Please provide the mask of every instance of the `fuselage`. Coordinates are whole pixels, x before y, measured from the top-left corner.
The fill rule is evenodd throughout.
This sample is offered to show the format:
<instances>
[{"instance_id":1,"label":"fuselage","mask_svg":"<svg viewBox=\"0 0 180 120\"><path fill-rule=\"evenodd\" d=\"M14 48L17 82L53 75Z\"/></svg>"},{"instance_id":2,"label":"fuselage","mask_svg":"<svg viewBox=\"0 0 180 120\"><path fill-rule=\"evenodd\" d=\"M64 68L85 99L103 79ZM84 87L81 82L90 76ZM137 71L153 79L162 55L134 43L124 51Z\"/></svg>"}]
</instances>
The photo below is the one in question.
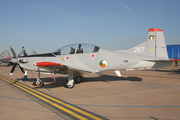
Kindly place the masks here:
<instances>
[{"instance_id":1,"label":"fuselage","mask_svg":"<svg viewBox=\"0 0 180 120\"><path fill-rule=\"evenodd\" d=\"M78 69L78 65L80 67L87 68L91 71L89 72L97 72L111 70L132 69L136 69L152 68L156 63L157 62L147 61L144 60L148 59L153 59L146 56L130 54L119 52L115 52L107 50L101 48L98 52L85 53L77 54L73 54L59 55L49 54L49 56L46 54L45 56L41 55L34 55L26 57L19 57L18 60L19 63L22 68L33 71L38 71L38 66L35 65L35 63L42 62L49 62L58 63L72 68L75 67L75 69ZM45 72L54 72L43 68L39 68L40 71ZM58 73L66 73L66 72L59 70ZM24 62L19 62L21 61L26 61Z\"/></svg>"}]
</instances>

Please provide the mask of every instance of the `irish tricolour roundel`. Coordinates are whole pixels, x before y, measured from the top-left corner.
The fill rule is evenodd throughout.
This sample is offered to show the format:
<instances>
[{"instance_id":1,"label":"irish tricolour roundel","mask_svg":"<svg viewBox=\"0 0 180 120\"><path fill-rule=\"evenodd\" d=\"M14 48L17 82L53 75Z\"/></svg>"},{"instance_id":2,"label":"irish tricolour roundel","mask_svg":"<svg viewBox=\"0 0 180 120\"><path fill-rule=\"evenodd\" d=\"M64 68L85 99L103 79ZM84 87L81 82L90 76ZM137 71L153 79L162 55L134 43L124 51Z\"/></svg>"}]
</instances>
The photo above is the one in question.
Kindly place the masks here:
<instances>
[{"instance_id":1,"label":"irish tricolour roundel","mask_svg":"<svg viewBox=\"0 0 180 120\"><path fill-rule=\"evenodd\" d=\"M107 62L105 60L101 60L99 63L100 66L104 68L105 67L107 66Z\"/></svg>"}]
</instances>

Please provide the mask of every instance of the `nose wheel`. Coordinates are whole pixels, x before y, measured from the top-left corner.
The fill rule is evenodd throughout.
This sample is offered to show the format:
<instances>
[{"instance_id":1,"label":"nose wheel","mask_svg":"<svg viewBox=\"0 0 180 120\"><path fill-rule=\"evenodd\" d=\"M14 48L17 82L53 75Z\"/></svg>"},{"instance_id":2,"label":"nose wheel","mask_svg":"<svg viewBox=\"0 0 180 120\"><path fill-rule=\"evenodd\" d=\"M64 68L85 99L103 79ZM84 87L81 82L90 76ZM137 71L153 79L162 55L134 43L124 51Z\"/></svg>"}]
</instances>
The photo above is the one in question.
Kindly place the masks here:
<instances>
[{"instance_id":1,"label":"nose wheel","mask_svg":"<svg viewBox=\"0 0 180 120\"><path fill-rule=\"evenodd\" d=\"M43 80L42 82L40 79L40 73L39 68L38 66L37 79L32 85L33 86L44 86Z\"/></svg>"},{"instance_id":2,"label":"nose wheel","mask_svg":"<svg viewBox=\"0 0 180 120\"><path fill-rule=\"evenodd\" d=\"M42 82L38 77L36 82L35 80L35 82L31 85L34 86L44 86L43 80Z\"/></svg>"}]
</instances>

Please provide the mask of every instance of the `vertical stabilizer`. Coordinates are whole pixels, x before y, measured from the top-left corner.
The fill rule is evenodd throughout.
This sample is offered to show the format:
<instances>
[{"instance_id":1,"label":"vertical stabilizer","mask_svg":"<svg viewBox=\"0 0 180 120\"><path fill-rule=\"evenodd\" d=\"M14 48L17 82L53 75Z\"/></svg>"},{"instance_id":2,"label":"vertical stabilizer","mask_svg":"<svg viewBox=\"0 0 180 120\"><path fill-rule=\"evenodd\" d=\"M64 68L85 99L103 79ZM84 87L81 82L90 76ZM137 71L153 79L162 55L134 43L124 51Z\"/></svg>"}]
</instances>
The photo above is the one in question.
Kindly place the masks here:
<instances>
[{"instance_id":1,"label":"vertical stabilizer","mask_svg":"<svg viewBox=\"0 0 180 120\"><path fill-rule=\"evenodd\" d=\"M1 57L2 57L6 58L8 54L9 50L5 50L0 56Z\"/></svg>"},{"instance_id":2,"label":"vertical stabilizer","mask_svg":"<svg viewBox=\"0 0 180 120\"><path fill-rule=\"evenodd\" d=\"M153 57L162 58L168 58L166 46L164 36L163 30L162 29L154 28L150 28L148 34L146 44L147 47L146 51L146 55Z\"/></svg>"},{"instance_id":3,"label":"vertical stabilizer","mask_svg":"<svg viewBox=\"0 0 180 120\"><path fill-rule=\"evenodd\" d=\"M150 28L148 32L147 40L144 42L128 50L120 50L116 52L120 52L129 53L131 54L142 55L151 57L162 58L168 59L168 56L165 42L163 30L162 29L154 28Z\"/></svg>"}]
</instances>

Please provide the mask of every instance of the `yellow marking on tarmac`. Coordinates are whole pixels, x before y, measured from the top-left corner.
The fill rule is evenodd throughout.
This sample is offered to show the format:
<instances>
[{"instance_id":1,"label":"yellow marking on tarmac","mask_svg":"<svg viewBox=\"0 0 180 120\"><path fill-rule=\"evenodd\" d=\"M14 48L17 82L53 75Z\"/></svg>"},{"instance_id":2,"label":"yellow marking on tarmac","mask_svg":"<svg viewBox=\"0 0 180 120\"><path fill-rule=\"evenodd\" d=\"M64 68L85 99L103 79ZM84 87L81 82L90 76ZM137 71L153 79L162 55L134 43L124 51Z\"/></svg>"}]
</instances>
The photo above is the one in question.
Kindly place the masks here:
<instances>
[{"instance_id":1,"label":"yellow marking on tarmac","mask_svg":"<svg viewBox=\"0 0 180 120\"><path fill-rule=\"evenodd\" d=\"M76 117L77 118L81 119L82 120L87 120L87 119L69 110L65 108L64 108L61 106L46 99L32 92L27 90L28 89L23 88L16 84L13 84L14 81L12 82L11 83L12 79L11 81L5 80L7 78L3 79L8 82L21 89L37 97L38 98L39 98L44 101L62 110Z\"/></svg>"},{"instance_id":2,"label":"yellow marking on tarmac","mask_svg":"<svg viewBox=\"0 0 180 120\"><path fill-rule=\"evenodd\" d=\"M12 80L10 81L8 79L7 77L4 77L4 76L0 75L0 78L4 78L4 80L16 86L17 87L37 97L37 98L40 98L41 100L44 100L45 102L48 102L50 104L74 116L77 118L79 118L79 119L87 120L87 119L57 104L56 103L60 103L60 104L63 104L65 106L74 110L89 117L95 119L95 120L103 120L100 118L93 115L82 110L81 110L75 107L68 104L67 104L61 101L51 97L47 95L35 90L29 87L28 87L18 82L16 82L16 84L13 84L13 82L15 82L15 81ZM46 99L47 97L48 99L55 101L56 103L54 103ZM39 96L39 95L45 96L44 97ZM28 89L31 90L31 91L26 90ZM12 83L11 81L13 81ZM35 92L34 94L33 92ZM35 93L37 93L36 95ZM39 94L38 96L37 94ZM46 97L45 99L44 97ZM33 91L33 92L30 92ZM21 86L23 86L21 87ZM25 89L25 88L27 88ZM18 85L17 84L18 84ZM19 86L20 85L20 86ZM24 87L24 88L23 88Z\"/></svg>"}]
</instances>

